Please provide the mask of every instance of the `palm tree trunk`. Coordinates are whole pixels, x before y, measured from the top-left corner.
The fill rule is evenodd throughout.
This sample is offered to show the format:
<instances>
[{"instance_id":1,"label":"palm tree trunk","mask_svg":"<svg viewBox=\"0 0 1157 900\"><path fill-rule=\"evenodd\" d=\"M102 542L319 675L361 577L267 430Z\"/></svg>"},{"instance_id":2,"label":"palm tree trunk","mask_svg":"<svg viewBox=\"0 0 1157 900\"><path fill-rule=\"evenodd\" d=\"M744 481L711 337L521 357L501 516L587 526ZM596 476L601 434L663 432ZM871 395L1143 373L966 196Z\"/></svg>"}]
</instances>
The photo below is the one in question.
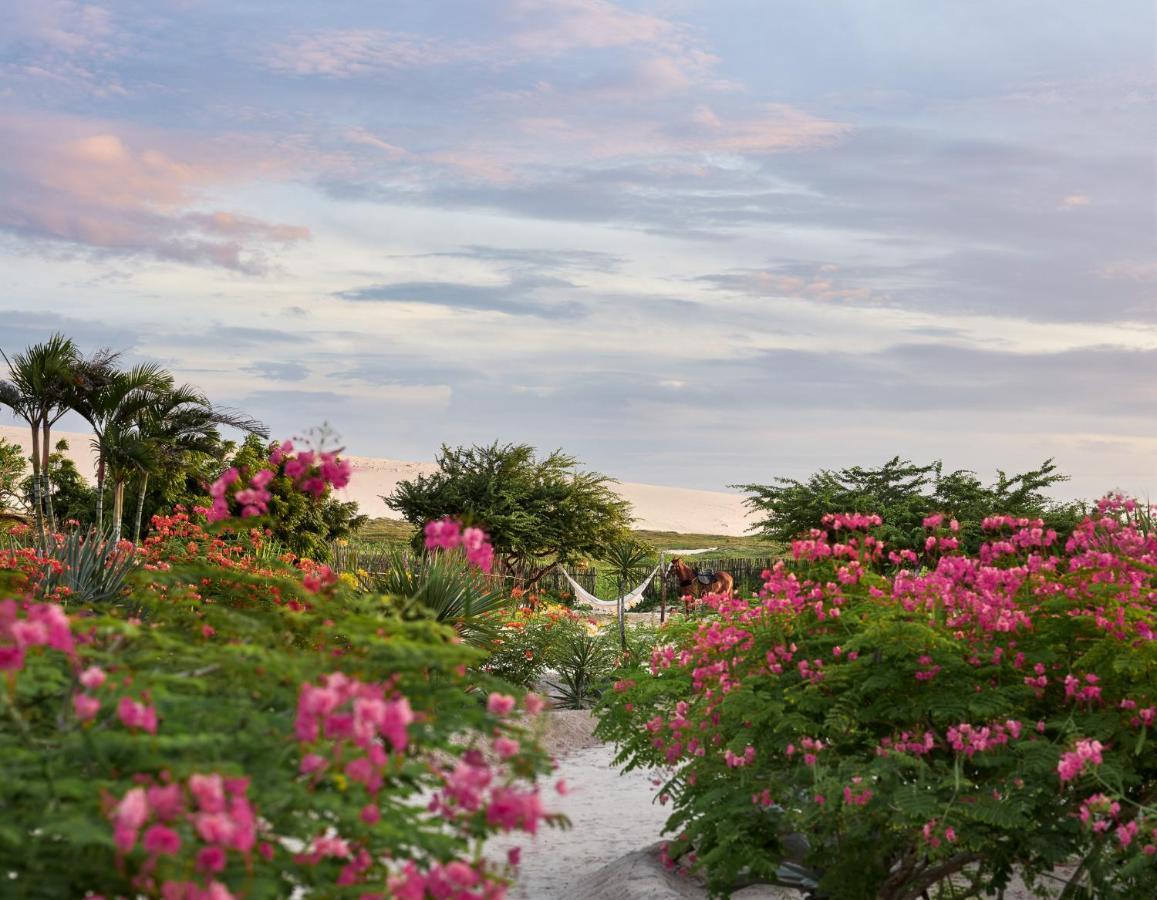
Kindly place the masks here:
<instances>
[{"instance_id":1,"label":"palm tree trunk","mask_svg":"<svg viewBox=\"0 0 1157 900\"><path fill-rule=\"evenodd\" d=\"M32 447L31 460L33 469L32 490L33 518L42 542L46 539L44 524L43 506L41 493L42 489L41 478L40 433L39 422L33 421L31 425L31 435Z\"/></svg>"},{"instance_id":2,"label":"palm tree trunk","mask_svg":"<svg viewBox=\"0 0 1157 900\"><path fill-rule=\"evenodd\" d=\"M123 479L117 479L114 484L113 505L113 535L112 540L114 545L120 541L122 528L123 508L124 490L125 484Z\"/></svg>"},{"instance_id":3,"label":"palm tree trunk","mask_svg":"<svg viewBox=\"0 0 1157 900\"><path fill-rule=\"evenodd\" d=\"M42 477L44 484L44 500L48 523L48 527L53 534L57 529L52 496L51 463L51 424L47 420L42 423L43 438L41 447L42 465Z\"/></svg>"},{"instance_id":4,"label":"palm tree trunk","mask_svg":"<svg viewBox=\"0 0 1157 900\"><path fill-rule=\"evenodd\" d=\"M95 522L98 533L103 534L104 498L105 472L105 466L103 456L99 454L97 468L97 494L95 518Z\"/></svg>"},{"instance_id":5,"label":"palm tree trunk","mask_svg":"<svg viewBox=\"0 0 1157 900\"><path fill-rule=\"evenodd\" d=\"M146 492L149 479L149 472L145 470L142 474L135 516L135 520L133 540L134 545L138 543L140 539L142 518Z\"/></svg>"}]
</instances>

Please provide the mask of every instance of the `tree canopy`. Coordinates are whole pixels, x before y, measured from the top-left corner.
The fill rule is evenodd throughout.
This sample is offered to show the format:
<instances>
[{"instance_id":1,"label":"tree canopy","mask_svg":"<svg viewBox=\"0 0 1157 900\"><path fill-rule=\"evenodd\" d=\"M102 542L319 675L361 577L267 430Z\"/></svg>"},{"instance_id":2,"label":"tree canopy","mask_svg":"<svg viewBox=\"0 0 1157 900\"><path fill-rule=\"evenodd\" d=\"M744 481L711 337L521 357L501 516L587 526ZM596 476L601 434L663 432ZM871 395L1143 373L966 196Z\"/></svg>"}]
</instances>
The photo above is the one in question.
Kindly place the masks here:
<instances>
[{"instance_id":1,"label":"tree canopy","mask_svg":"<svg viewBox=\"0 0 1157 900\"><path fill-rule=\"evenodd\" d=\"M358 514L356 503L342 501L332 496L316 501L295 487L292 478L281 475L269 482L266 489L270 492L269 513L265 526L270 529L271 536L297 555L316 561L323 561L329 558L331 541L346 537L367 522L367 516ZM270 446L257 435L249 435L228 464L243 471L254 472L261 468L270 455Z\"/></svg>"},{"instance_id":2,"label":"tree canopy","mask_svg":"<svg viewBox=\"0 0 1157 900\"><path fill-rule=\"evenodd\" d=\"M450 448L444 444L437 458L438 472L399 483L394 493L381 499L416 526L449 515L486 528L500 565L507 574L523 576L532 584L556 562L569 563L583 558L600 556L615 541L622 538L630 523L630 506L610 487L615 480L597 472L581 471L578 459L557 449L539 460L532 445L495 443L485 446Z\"/></svg>"},{"instance_id":3,"label":"tree canopy","mask_svg":"<svg viewBox=\"0 0 1157 900\"><path fill-rule=\"evenodd\" d=\"M926 536L922 524L925 517L939 512L959 520L963 545L968 552L976 552L980 542L980 522L987 516L998 514L1042 518L1061 533L1067 533L1076 523L1079 511L1076 505L1057 503L1044 490L1069 478L1058 472L1052 458L1032 470L1011 476L998 469L996 482L985 486L973 470L944 471L939 459L922 466L898 456L873 469L857 466L836 470L821 469L804 481L778 477L772 485L749 484L736 486L750 494L745 504L763 517L755 524L768 539L787 541L813 528L820 528L823 515L833 512L877 513L884 519L883 537L894 549L919 549Z\"/></svg>"}]
</instances>

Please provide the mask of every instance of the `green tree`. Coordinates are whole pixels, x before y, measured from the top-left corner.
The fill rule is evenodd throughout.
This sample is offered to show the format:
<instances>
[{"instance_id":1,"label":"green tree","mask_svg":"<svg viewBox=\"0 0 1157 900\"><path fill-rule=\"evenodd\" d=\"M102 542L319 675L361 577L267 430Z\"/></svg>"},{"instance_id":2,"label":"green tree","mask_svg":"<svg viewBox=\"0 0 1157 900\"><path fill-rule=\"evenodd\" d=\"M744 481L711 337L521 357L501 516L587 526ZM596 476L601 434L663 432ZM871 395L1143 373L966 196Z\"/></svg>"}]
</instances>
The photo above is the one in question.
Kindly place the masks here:
<instances>
[{"instance_id":1,"label":"green tree","mask_svg":"<svg viewBox=\"0 0 1157 900\"><path fill-rule=\"evenodd\" d=\"M59 524L75 521L85 525L91 524L95 499L95 489L84 477L67 455L69 444L63 439L57 441L48 461L47 480L50 486L49 496ZM32 498L32 478L26 478L23 487L24 497Z\"/></svg>"},{"instance_id":2,"label":"green tree","mask_svg":"<svg viewBox=\"0 0 1157 900\"><path fill-rule=\"evenodd\" d=\"M85 419L94 431L93 448L97 455L95 524L103 531L105 488L111 462L126 479L134 466L144 463L145 448L136 443L130 424L159 394L172 386L172 377L158 364L146 363L124 371L117 371L108 366L81 365L67 399L68 405ZM114 530L118 530L120 520L114 516ZM116 484L113 480L114 508L116 504Z\"/></svg>"},{"instance_id":3,"label":"green tree","mask_svg":"<svg viewBox=\"0 0 1157 900\"><path fill-rule=\"evenodd\" d=\"M0 512L22 510L25 506L25 494L21 488L27 466L22 447L0 438Z\"/></svg>"},{"instance_id":4,"label":"green tree","mask_svg":"<svg viewBox=\"0 0 1157 900\"><path fill-rule=\"evenodd\" d=\"M46 527L54 527L49 485L46 480L52 427L68 409L65 398L80 358L79 352L74 342L60 334L53 334L47 341L33 345L10 359L3 354L10 371L8 380L0 381L0 404L8 406L14 414L25 421L30 428L33 477L32 512L42 540Z\"/></svg>"},{"instance_id":5,"label":"green tree","mask_svg":"<svg viewBox=\"0 0 1157 900\"><path fill-rule=\"evenodd\" d=\"M1044 490L1067 480L1050 458L1037 468L1011 477L999 469L995 483L985 486L973 471L959 470L945 473L939 460L921 466L897 456L877 468L854 467L837 470L821 470L804 481L778 477L772 485L749 484L736 486L750 494L745 504L763 517L756 524L766 538L786 542L810 529L822 527L822 516L835 512L877 513L884 519L883 537L893 549L921 549L926 533L922 525L925 517L939 512L958 519L964 549L975 553L981 540L980 524L985 517L997 514L1043 518L1049 526L1066 535L1078 521L1080 506L1055 502Z\"/></svg>"},{"instance_id":6,"label":"green tree","mask_svg":"<svg viewBox=\"0 0 1157 900\"><path fill-rule=\"evenodd\" d=\"M147 449L140 456L135 467L139 477L133 536L134 542L139 540L146 495L150 478L156 476L171 481L180 480L193 456L205 457L222 448L218 427L224 425L267 439L269 430L256 420L236 411L213 406L203 394L188 385L173 387L170 379L167 387L159 383L150 393L149 402L135 409L132 424L136 437Z\"/></svg>"},{"instance_id":7,"label":"green tree","mask_svg":"<svg viewBox=\"0 0 1157 900\"><path fill-rule=\"evenodd\" d=\"M636 578L643 576L652 563L653 552L650 548L631 538L625 538L612 543L602 556L616 580L617 586L616 596L622 597L625 591L625 586L634 582ZM618 621L621 649L626 650L625 612L621 600L618 609Z\"/></svg>"},{"instance_id":8,"label":"green tree","mask_svg":"<svg viewBox=\"0 0 1157 900\"><path fill-rule=\"evenodd\" d=\"M357 504L353 502L343 502L330 495L319 503L296 488L292 479L280 475L266 486L271 495L266 526L271 529L272 537L296 554L318 561L325 561L330 555L330 544L333 540L347 537L368 521L368 516L359 514ZM229 463L242 471L255 472L269 459L270 447L257 435L249 435Z\"/></svg>"},{"instance_id":9,"label":"green tree","mask_svg":"<svg viewBox=\"0 0 1157 900\"><path fill-rule=\"evenodd\" d=\"M507 574L525 576L527 585L534 583L556 563L567 564L583 558L601 556L608 546L623 536L630 523L630 506L609 487L615 480L599 473L579 471L577 458L557 450L538 460L533 447L523 444L496 444L453 449L443 445L437 459L438 472L400 483L392 495L381 498L408 521L417 525L449 515L486 528L500 565Z\"/></svg>"}]
</instances>

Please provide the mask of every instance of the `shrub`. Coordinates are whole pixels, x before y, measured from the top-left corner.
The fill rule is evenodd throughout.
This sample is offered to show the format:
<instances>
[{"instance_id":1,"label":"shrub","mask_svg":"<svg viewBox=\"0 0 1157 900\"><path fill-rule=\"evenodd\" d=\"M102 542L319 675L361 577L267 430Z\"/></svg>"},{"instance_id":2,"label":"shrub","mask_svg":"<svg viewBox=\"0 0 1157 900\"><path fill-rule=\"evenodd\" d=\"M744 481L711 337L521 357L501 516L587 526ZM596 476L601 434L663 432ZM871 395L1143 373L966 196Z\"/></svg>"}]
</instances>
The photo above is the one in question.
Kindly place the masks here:
<instances>
[{"instance_id":1,"label":"shrub","mask_svg":"<svg viewBox=\"0 0 1157 900\"><path fill-rule=\"evenodd\" d=\"M304 889L316 896L501 897L514 866L484 858L486 837L501 831L533 832L550 817L533 779L550 765L534 738L511 715L518 701L503 683L469 672L483 656L433 619L401 619L388 598L356 591L316 564L259 552L269 540L262 529L245 530L235 519L210 532L193 514L155 518L153 532L138 552L139 572L122 604L93 607L59 592L41 601L31 594L46 561L31 550L0 551L0 788L0 865L7 895L34 897L126 896L282 898Z\"/></svg>"},{"instance_id":2,"label":"shrub","mask_svg":"<svg viewBox=\"0 0 1157 900\"><path fill-rule=\"evenodd\" d=\"M531 585L558 562L564 565L589 556L598 556L607 545L622 537L630 522L629 505L614 493L609 476L579 470L577 459L557 450L538 460L533 447L527 445L494 445L452 449L443 445L437 459L438 472L399 483L394 493L383 500L415 525L451 516L484 526L489 534L502 571L522 577Z\"/></svg>"},{"instance_id":3,"label":"shrub","mask_svg":"<svg viewBox=\"0 0 1157 900\"><path fill-rule=\"evenodd\" d=\"M773 485L737 485L751 495L745 503L761 518L757 524L766 538L786 542L813 528L823 528L822 517L833 510L879 514L884 522L881 534L893 549L917 549L924 539L923 518L938 513L957 519L964 548L974 555L985 538L980 524L985 517L999 514L1042 519L1065 538L1081 517L1078 505L1058 503L1045 495L1044 490L1069 479L1057 471L1053 460L1047 460L1037 469L1011 476L1000 470L994 483L985 486L973 472L964 469L945 473L939 460L923 466L897 457L874 469L856 466L836 471L821 470L804 481L780 477Z\"/></svg>"},{"instance_id":4,"label":"shrub","mask_svg":"<svg viewBox=\"0 0 1157 900\"><path fill-rule=\"evenodd\" d=\"M1070 896L1157 896L1157 751L1149 739L1157 714L1157 535L1145 532L1133 502L1109 497L1063 543L1039 521L996 516L982 523L988 537L976 556L962 555L952 523L930 516L920 551L892 551L879 541L880 518L863 514L832 516L826 524L840 539L820 529L793 544L795 562L768 570L760 596L751 600L712 597L706 619L672 624L647 666L624 670L600 710L599 733L618 742L626 765L671 768L661 794L672 803L670 857L706 873L713 893L723 895L741 880L774 880L782 862L805 862L830 898L913 898L955 876L957 897L1002 889L1017 866L1031 882L1068 860L1080 863Z\"/></svg>"}]
</instances>

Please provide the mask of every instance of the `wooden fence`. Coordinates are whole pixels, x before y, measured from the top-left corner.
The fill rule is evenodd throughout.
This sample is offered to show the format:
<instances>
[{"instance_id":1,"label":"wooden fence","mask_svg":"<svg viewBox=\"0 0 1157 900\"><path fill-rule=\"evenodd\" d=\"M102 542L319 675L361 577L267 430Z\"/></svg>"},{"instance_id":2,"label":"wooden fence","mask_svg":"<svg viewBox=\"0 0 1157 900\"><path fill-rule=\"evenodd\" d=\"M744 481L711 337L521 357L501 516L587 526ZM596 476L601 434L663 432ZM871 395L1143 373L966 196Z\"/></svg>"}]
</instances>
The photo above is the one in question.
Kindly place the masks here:
<instances>
[{"instance_id":1,"label":"wooden fence","mask_svg":"<svg viewBox=\"0 0 1157 900\"><path fill-rule=\"evenodd\" d=\"M698 559L693 563L702 571L727 571L733 576L736 592L749 595L761 586L761 573L777 561L777 557ZM333 544L331 564L337 571L379 573L386 570L396 550L372 546L342 545ZM613 578L592 567L568 569L568 574L587 591L604 599L613 599L617 587ZM552 568L538 580L537 588L552 597L570 599L574 591L556 567ZM657 575L649 584L637 609L646 610L658 607L662 596L662 577ZM677 603L679 598L677 585L668 580L667 599L669 604ZM511 582L515 585L526 579L526 572L509 575L494 576ZM412 554L406 549L402 555L407 558ZM628 591L633 585L623 586ZM671 561L666 557L665 565Z\"/></svg>"}]
</instances>

